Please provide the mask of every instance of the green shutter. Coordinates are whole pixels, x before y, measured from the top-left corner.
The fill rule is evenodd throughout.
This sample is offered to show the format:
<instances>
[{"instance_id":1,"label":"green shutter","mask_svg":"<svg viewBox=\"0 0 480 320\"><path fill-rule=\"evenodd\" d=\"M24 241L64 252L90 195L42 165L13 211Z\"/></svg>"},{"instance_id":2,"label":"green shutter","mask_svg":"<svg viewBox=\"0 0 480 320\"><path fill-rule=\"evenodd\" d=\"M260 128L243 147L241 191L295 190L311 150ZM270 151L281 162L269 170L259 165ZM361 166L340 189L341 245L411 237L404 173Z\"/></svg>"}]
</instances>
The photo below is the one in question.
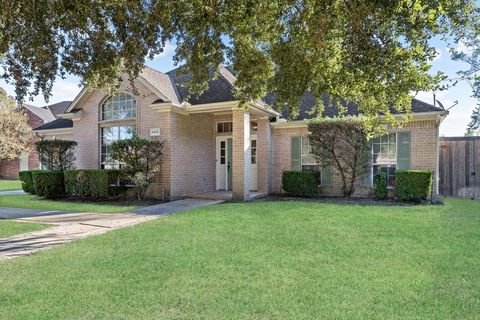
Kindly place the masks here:
<instances>
[{"instance_id":1,"label":"green shutter","mask_svg":"<svg viewBox=\"0 0 480 320\"><path fill-rule=\"evenodd\" d=\"M332 186L333 184L333 169L332 165L328 165L328 166L323 167L321 173L321 185L324 186Z\"/></svg>"},{"instance_id":2,"label":"green shutter","mask_svg":"<svg viewBox=\"0 0 480 320\"><path fill-rule=\"evenodd\" d=\"M407 170L410 168L411 148L411 131L403 131L401 132L397 132L397 159L396 170Z\"/></svg>"},{"instance_id":3,"label":"green shutter","mask_svg":"<svg viewBox=\"0 0 480 320\"><path fill-rule=\"evenodd\" d=\"M292 136L291 139L291 170L297 171L301 171L301 137L299 136Z\"/></svg>"}]
</instances>

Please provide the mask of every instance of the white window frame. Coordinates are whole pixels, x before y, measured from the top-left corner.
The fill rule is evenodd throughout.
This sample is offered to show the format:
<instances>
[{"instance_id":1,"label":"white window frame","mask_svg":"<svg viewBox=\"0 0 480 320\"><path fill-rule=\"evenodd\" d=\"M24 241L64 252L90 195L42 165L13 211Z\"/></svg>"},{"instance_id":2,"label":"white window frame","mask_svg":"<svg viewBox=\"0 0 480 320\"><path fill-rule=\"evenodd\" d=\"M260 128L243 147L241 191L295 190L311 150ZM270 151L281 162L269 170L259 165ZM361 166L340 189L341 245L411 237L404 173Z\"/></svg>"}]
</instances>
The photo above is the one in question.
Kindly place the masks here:
<instances>
[{"instance_id":1,"label":"white window frame","mask_svg":"<svg viewBox=\"0 0 480 320\"><path fill-rule=\"evenodd\" d=\"M233 121L217 121L215 124L215 132L218 134L231 134L233 131ZM230 129L230 131L225 131L225 125L228 124ZM220 123L222 126L222 131L218 131Z\"/></svg>"},{"instance_id":2,"label":"white window frame","mask_svg":"<svg viewBox=\"0 0 480 320\"><path fill-rule=\"evenodd\" d=\"M100 168L103 169L120 169L122 165L122 163L116 162L110 162L102 161L104 155L108 155L108 153L104 153L103 151L103 147L108 145L104 145L104 135L103 131L106 129L111 128L132 127L133 131L132 136L136 134L137 130L137 129L136 125L117 125L115 126L111 126L101 127L100 130ZM120 135L121 131L119 129L118 134L118 139L113 141L120 141ZM105 167L110 166L107 168Z\"/></svg>"},{"instance_id":3,"label":"white window frame","mask_svg":"<svg viewBox=\"0 0 480 320\"><path fill-rule=\"evenodd\" d=\"M304 164L306 166L316 166L319 168L316 171L320 173L320 187L323 183L322 174L321 165L316 161L314 156L311 152L311 148L308 140L308 143L310 151L307 155L314 159L313 162L304 162L304 143L305 139L309 140L309 136L300 136L300 157L301 171L310 171L308 170L304 170L303 168Z\"/></svg>"},{"instance_id":4,"label":"white window frame","mask_svg":"<svg viewBox=\"0 0 480 320\"><path fill-rule=\"evenodd\" d=\"M372 142L371 151L371 158L370 179L371 187L375 187L375 183L374 168L376 166L385 167L390 169L394 167L396 171L397 162L398 144L398 136L396 132L390 132L385 135L376 139L386 136L388 137L395 134L395 148L394 155L393 159L386 160L378 162L378 161L374 162L375 154L374 150L375 148L375 144L383 144L382 142L378 143ZM388 185L388 184L390 174L387 178L387 189L393 189L394 185ZM388 139L389 150L391 149L390 144L390 139ZM381 152L381 146L380 149Z\"/></svg>"},{"instance_id":5,"label":"white window frame","mask_svg":"<svg viewBox=\"0 0 480 320\"><path fill-rule=\"evenodd\" d=\"M134 96L126 92L118 92L105 99L101 105L100 116L101 121L116 121L129 120L136 119L137 113L137 102ZM133 101L133 104L128 108L116 110L110 110L106 111L105 106L109 103L117 103L120 107L122 103L126 103L127 101L129 102ZM120 111L126 112L131 114L131 116L123 118L119 117L115 117L113 116L107 119L105 116L107 112L108 113L114 115L116 111L118 115ZM111 100L120 95L125 95L127 99L116 101Z\"/></svg>"}]
</instances>

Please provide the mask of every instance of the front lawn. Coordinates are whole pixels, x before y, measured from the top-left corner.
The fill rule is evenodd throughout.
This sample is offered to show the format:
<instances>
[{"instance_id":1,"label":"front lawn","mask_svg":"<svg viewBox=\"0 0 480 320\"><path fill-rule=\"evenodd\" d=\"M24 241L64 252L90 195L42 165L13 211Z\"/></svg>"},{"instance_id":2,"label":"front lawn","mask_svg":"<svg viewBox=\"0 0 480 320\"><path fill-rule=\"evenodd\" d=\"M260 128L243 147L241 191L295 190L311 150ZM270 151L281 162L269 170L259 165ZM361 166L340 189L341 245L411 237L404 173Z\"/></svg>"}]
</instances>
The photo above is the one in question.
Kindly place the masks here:
<instances>
[{"instance_id":1,"label":"front lawn","mask_svg":"<svg viewBox=\"0 0 480 320\"><path fill-rule=\"evenodd\" d=\"M480 201L451 199L443 206L413 206L409 207L351 206L298 201L216 205L170 216L69 244L30 256L0 263L0 313L11 319L309 319L477 319L480 312Z\"/></svg>"},{"instance_id":2,"label":"front lawn","mask_svg":"<svg viewBox=\"0 0 480 320\"><path fill-rule=\"evenodd\" d=\"M0 220L0 238L13 236L14 235L36 231L49 227L49 225L32 223L25 223L8 220Z\"/></svg>"},{"instance_id":3,"label":"front lawn","mask_svg":"<svg viewBox=\"0 0 480 320\"><path fill-rule=\"evenodd\" d=\"M0 180L0 191L21 190L19 189L22 189L21 184L21 182L17 180Z\"/></svg>"},{"instance_id":4,"label":"front lawn","mask_svg":"<svg viewBox=\"0 0 480 320\"><path fill-rule=\"evenodd\" d=\"M0 207L7 207L44 210L55 211L71 211L80 212L103 213L116 213L127 212L141 207L140 206L116 204L110 204L90 202L80 202L61 200L45 200L33 195L5 195L0 197Z\"/></svg>"}]
</instances>

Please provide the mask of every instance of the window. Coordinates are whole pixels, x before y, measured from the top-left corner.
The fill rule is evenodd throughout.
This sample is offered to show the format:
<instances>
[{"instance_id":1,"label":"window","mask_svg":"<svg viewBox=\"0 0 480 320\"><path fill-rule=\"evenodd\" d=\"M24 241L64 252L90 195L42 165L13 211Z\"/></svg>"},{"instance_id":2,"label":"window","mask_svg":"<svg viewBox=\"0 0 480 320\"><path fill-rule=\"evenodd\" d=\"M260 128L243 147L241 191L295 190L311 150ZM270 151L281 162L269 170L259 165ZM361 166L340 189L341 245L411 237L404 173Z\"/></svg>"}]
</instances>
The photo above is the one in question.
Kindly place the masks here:
<instances>
[{"instance_id":1,"label":"window","mask_svg":"<svg viewBox=\"0 0 480 320\"><path fill-rule=\"evenodd\" d=\"M257 162L257 140L252 140L251 143L251 164L256 164Z\"/></svg>"},{"instance_id":2,"label":"window","mask_svg":"<svg viewBox=\"0 0 480 320\"><path fill-rule=\"evenodd\" d=\"M131 95L124 93L119 93L112 96L106 100L102 107L102 120L106 121L111 120L119 120L132 119L136 118L136 101Z\"/></svg>"},{"instance_id":3,"label":"window","mask_svg":"<svg viewBox=\"0 0 480 320\"><path fill-rule=\"evenodd\" d=\"M226 162L226 142L224 141L220 141L220 164L224 165Z\"/></svg>"},{"instance_id":4,"label":"window","mask_svg":"<svg viewBox=\"0 0 480 320\"><path fill-rule=\"evenodd\" d=\"M111 145L114 141L123 140L127 139L132 138L135 133L136 127L134 126L114 126L110 127L105 127L101 129L101 169L119 169L122 164L114 161L110 158L111 149Z\"/></svg>"},{"instance_id":5,"label":"window","mask_svg":"<svg viewBox=\"0 0 480 320\"><path fill-rule=\"evenodd\" d=\"M258 125L257 121L252 121L251 120L250 125L251 132L255 132L254 133L258 131Z\"/></svg>"},{"instance_id":6,"label":"window","mask_svg":"<svg viewBox=\"0 0 480 320\"><path fill-rule=\"evenodd\" d=\"M378 172L385 172L387 175L388 187L394 187L397 154L397 150L396 133L391 133L384 136L379 137L373 140L372 149L373 147L372 153L373 157L372 161L373 165L373 177L375 177Z\"/></svg>"},{"instance_id":7,"label":"window","mask_svg":"<svg viewBox=\"0 0 480 320\"><path fill-rule=\"evenodd\" d=\"M217 133L230 133L232 132L232 128L233 126L232 122L218 122L217 125Z\"/></svg>"},{"instance_id":8,"label":"window","mask_svg":"<svg viewBox=\"0 0 480 320\"><path fill-rule=\"evenodd\" d=\"M309 143L309 138L307 137L301 137L301 159L302 171L321 171L321 168L314 156L311 152L311 147Z\"/></svg>"}]
</instances>

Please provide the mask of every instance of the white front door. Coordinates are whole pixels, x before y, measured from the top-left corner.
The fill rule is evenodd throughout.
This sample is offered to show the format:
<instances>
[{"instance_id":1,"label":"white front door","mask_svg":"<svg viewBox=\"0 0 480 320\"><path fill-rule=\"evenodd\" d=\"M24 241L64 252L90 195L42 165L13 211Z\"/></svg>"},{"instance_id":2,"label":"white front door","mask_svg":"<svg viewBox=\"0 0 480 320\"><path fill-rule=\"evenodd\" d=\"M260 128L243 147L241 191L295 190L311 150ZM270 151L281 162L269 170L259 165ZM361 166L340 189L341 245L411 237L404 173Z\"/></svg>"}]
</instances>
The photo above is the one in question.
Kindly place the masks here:
<instances>
[{"instance_id":1,"label":"white front door","mask_svg":"<svg viewBox=\"0 0 480 320\"><path fill-rule=\"evenodd\" d=\"M232 190L232 137L217 137L216 142L216 190Z\"/></svg>"},{"instance_id":2,"label":"white front door","mask_svg":"<svg viewBox=\"0 0 480 320\"><path fill-rule=\"evenodd\" d=\"M251 142L250 149L251 147L250 168L250 183L249 190L252 191L256 191L258 190L257 163L257 153L258 155L257 148L258 144L256 136L252 136L251 138Z\"/></svg>"}]
</instances>

